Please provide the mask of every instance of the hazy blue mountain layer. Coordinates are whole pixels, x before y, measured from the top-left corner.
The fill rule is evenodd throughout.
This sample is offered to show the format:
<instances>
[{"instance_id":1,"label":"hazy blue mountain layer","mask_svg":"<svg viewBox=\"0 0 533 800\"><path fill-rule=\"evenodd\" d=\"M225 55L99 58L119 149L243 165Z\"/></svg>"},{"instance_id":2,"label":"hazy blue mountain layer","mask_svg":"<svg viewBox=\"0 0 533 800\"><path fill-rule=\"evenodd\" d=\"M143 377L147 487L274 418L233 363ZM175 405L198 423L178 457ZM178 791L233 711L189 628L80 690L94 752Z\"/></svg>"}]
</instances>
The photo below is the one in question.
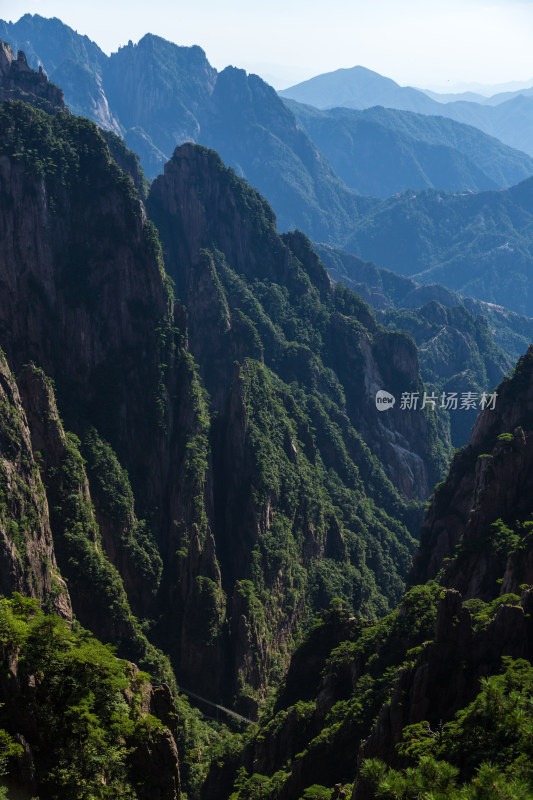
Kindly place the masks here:
<instances>
[{"instance_id":1,"label":"hazy blue mountain layer","mask_svg":"<svg viewBox=\"0 0 533 800\"><path fill-rule=\"evenodd\" d=\"M0 34L15 47L27 48L30 64L42 63L52 79L64 88L66 101L72 110L119 134L139 154L148 177L159 175L176 146L186 141L196 141L217 150L226 162L266 196L276 212L280 230L299 228L317 240L341 244L357 222L373 207L374 201L356 194L386 196L406 189L435 187L441 190L474 191L508 186L532 174L532 160L473 129L445 120L375 109L359 117L353 112L339 110L325 114L306 108L288 108L270 86L258 77L230 66L218 74L199 47L179 47L159 37L146 35L135 46L131 41L108 58L94 43L65 26L60 20L26 15L16 23L0 23ZM426 104L443 107L418 92ZM372 91L381 77L373 74ZM390 91L396 84L387 82Z\"/></svg>"},{"instance_id":2,"label":"hazy blue mountain layer","mask_svg":"<svg viewBox=\"0 0 533 800\"><path fill-rule=\"evenodd\" d=\"M139 155L150 179L159 174L177 146L186 141L195 141L216 149L235 170L263 193L275 208L281 230L299 228L320 239L335 239L348 230L352 218L368 205L345 186L272 88L257 77L230 66L218 74L200 47L181 47L148 33L135 45L130 42L109 57L87 38L76 33L60 21L27 14L16 23L0 22L0 36L15 48L27 49L29 63L35 68L41 63L51 79L64 87L66 103L74 111L123 136Z\"/></svg>"},{"instance_id":3,"label":"hazy blue mountain layer","mask_svg":"<svg viewBox=\"0 0 533 800\"><path fill-rule=\"evenodd\" d=\"M353 230L344 243L344 249L360 257L425 283L440 283L464 295L501 305L526 316L533 316L533 179L530 178L509 189L492 192L448 194L431 190L417 193L409 192L381 201L362 219L354 222Z\"/></svg>"},{"instance_id":4,"label":"hazy blue mountain layer","mask_svg":"<svg viewBox=\"0 0 533 800\"><path fill-rule=\"evenodd\" d=\"M315 248L333 280L340 281L355 291L378 312L393 309L415 310L434 302L449 308L462 306L476 317L481 315L487 319L495 342L514 363L533 341L533 318L522 315L499 305L464 296L439 284L425 284L386 269L378 267L373 262L366 262L350 253L326 245L314 244Z\"/></svg>"},{"instance_id":5,"label":"hazy blue mountain layer","mask_svg":"<svg viewBox=\"0 0 533 800\"><path fill-rule=\"evenodd\" d=\"M376 106L409 110L420 113L432 114L437 103L420 90L410 87L402 87L394 81L362 66L356 66L351 68L340 69L327 73L321 74L279 92L280 96L323 109L342 107L360 109Z\"/></svg>"},{"instance_id":6,"label":"hazy blue mountain layer","mask_svg":"<svg viewBox=\"0 0 533 800\"><path fill-rule=\"evenodd\" d=\"M477 127L508 145L533 155L533 136L532 131L533 111L533 96L529 93L511 93L508 99L495 105L460 100L444 103L436 101L422 91L409 87L402 87L390 79L357 65L350 69L342 69L316 76L304 82L280 91L280 96L323 109L342 107L361 109L377 106L413 111L424 114L444 116Z\"/></svg>"},{"instance_id":7,"label":"hazy blue mountain layer","mask_svg":"<svg viewBox=\"0 0 533 800\"><path fill-rule=\"evenodd\" d=\"M358 292L374 306L377 319L390 330L401 330L410 334L415 341L419 350L421 373L425 382L442 398L442 393L490 392L515 363L515 351L523 352L533 335L533 321L502 308L461 296L438 285L425 286L361 260L351 254L321 245L316 245L316 249L332 277ZM473 408L468 411L449 414L452 442L456 448L466 443L479 409Z\"/></svg>"},{"instance_id":8,"label":"hazy blue mountain layer","mask_svg":"<svg viewBox=\"0 0 533 800\"><path fill-rule=\"evenodd\" d=\"M533 174L533 159L519 151L512 149L472 126L461 124L441 116L437 117L378 107L360 111L338 107L325 111L286 99L287 104L310 137L326 156L340 178L352 189L362 194L384 197L410 189L435 188L446 191L477 191L509 187Z\"/></svg>"}]
</instances>

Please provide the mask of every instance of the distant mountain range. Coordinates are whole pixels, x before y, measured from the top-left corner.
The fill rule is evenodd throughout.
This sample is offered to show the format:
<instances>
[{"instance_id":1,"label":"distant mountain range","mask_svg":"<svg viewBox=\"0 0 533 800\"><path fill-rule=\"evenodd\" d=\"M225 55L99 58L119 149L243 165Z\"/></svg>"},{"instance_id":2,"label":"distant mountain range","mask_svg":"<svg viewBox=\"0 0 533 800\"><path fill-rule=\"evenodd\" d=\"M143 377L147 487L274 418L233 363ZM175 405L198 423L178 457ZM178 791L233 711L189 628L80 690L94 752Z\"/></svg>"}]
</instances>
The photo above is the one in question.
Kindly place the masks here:
<instances>
[{"instance_id":1,"label":"distant mountain range","mask_svg":"<svg viewBox=\"0 0 533 800\"><path fill-rule=\"evenodd\" d=\"M515 362L513 345L518 345L518 352L529 344L533 330L533 321L498 307L493 308L479 301L464 298L438 285L424 286L365 262L345 252L318 245L317 250L332 277L356 291L376 308L376 317L387 329L408 332L417 344L422 378L440 397L443 392L483 391L483 387L496 385ZM469 413L450 414L450 427L454 447L461 447L467 439L478 412L473 408ZM525 330L529 331L529 338L521 335Z\"/></svg>"},{"instance_id":2,"label":"distant mountain range","mask_svg":"<svg viewBox=\"0 0 533 800\"><path fill-rule=\"evenodd\" d=\"M280 96L323 109L339 107L361 109L376 106L401 109L430 114L435 113L435 102L423 91L410 87L402 87L394 81L362 66L354 66L353 68L341 69L319 75L279 92Z\"/></svg>"},{"instance_id":3,"label":"distant mountain range","mask_svg":"<svg viewBox=\"0 0 533 800\"><path fill-rule=\"evenodd\" d=\"M427 95L438 102L445 103L460 101L469 101L478 103L484 105L489 105L493 106L498 105L521 94L527 96L533 96L533 87L529 84L525 83L521 88L501 90L489 95L485 95L475 92L467 91L459 93L444 93L428 90L421 90Z\"/></svg>"},{"instance_id":4,"label":"distant mountain range","mask_svg":"<svg viewBox=\"0 0 533 800\"><path fill-rule=\"evenodd\" d=\"M449 119L378 107L362 110L342 108L322 110L287 99L286 104L292 111L309 136L326 156L340 178L352 189L362 194L384 197L410 189L436 188L447 191L478 191L508 187L533 174L533 159L521 152L510 148L472 126L457 123Z\"/></svg>"},{"instance_id":5,"label":"distant mountain range","mask_svg":"<svg viewBox=\"0 0 533 800\"><path fill-rule=\"evenodd\" d=\"M42 64L50 79L64 88L65 100L74 113L88 117L102 126L122 135L127 143L138 153L146 173L151 178L162 172L177 145L192 140L217 150L228 164L264 194L276 209L280 229L299 228L321 239L336 238L348 229L353 218L365 204L343 184L272 88L257 77L230 66L219 73L211 67L201 47L180 47L148 33L135 45L131 42L109 57L85 36L81 36L60 21L27 14L15 23L0 22L0 37L16 49L24 50L32 67Z\"/></svg>"},{"instance_id":6,"label":"distant mountain range","mask_svg":"<svg viewBox=\"0 0 533 800\"><path fill-rule=\"evenodd\" d=\"M519 313L533 316L533 179L530 178L509 189L494 192L449 194L432 190L418 193L410 192L381 201L364 217L354 222L353 230L344 243L344 249L364 259L369 260L424 283L440 283L462 294L507 307Z\"/></svg>"},{"instance_id":7,"label":"distant mountain range","mask_svg":"<svg viewBox=\"0 0 533 800\"><path fill-rule=\"evenodd\" d=\"M442 95L438 102L432 94L410 87L402 87L392 80L360 66L347 69L341 69L320 75L279 92L280 96L323 109L339 107L361 109L377 106L412 111L423 114L444 116L476 127L508 145L533 155L533 90L529 89L500 94L491 99L483 98L474 102L457 99L453 102L442 102Z\"/></svg>"},{"instance_id":8,"label":"distant mountain range","mask_svg":"<svg viewBox=\"0 0 533 800\"><path fill-rule=\"evenodd\" d=\"M468 127L443 118L385 109L319 111L289 102L287 106L273 89L258 77L231 66L217 73L200 47L180 47L150 34L108 56L86 37L74 32L59 20L26 15L16 23L0 22L0 36L27 52L29 64L41 65L65 91L65 101L75 113L87 116L122 136L139 154L149 177L158 174L176 146L190 139L218 151L233 169L264 194L274 208L280 230L300 229L317 241L329 243L424 283L441 283L462 294L504 305L522 314L533 315L533 178L510 189L471 194L515 183L533 172L531 159ZM394 102L394 92L443 109L450 106L437 103L418 90L406 90L374 73L359 69L354 72L372 79L360 82L359 103L372 92L384 102ZM462 104L491 112L517 102L533 103L533 98L521 95L496 107ZM415 187L413 191L384 199L362 195L387 195Z\"/></svg>"},{"instance_id":9,"label":"distant mountain range","mask_svg":"<svg viewBox=\"0 0 533 800\"><path fill-rule=\"evenodd\" d=\"M191 140L218 151L226 162L264 194L275 209L280 230L298 228L316 240L340 244L349 236L355 222L372 209L376 203L357 194L383 197L410 189L434 188L453 191L476 191L508 187L533 174L533 160L474 129L445 119L385 110L321 112L282 101L276 92L261 79L231 66L217 73L200 47L181 47L150 34L108 56L93 42L57 20L26 14L17 23L0 22L0 38L25 51L31 66L42 64L51 79L64 90L66 102L73 112L87 117L121 136L138 154L149 179L160 173L177 145ZM442 107L420 92L411 89L428 107ZM393 96L397 85L376 75L376 86L384 80Z\"/></svg>"},{"instance_id":10,"label":"distant mountain range","mask_svg":"<svg viewBox=\"0 0 533 800\"><path fill-rule=\"evenodd\" d=\"M389 314L393 309L407 312L437 304L442 307L451 309L461 306L475 318L482 316L488 321L495 343L513 363L517 360L533 340L533 318L521 315L499 305L464 296L439 284L424 284L361 259L347 252L325 245L315 244L315 249L334 281L340 281L356 292L373 307L378 316ZM405 316L399 327L409 327L404 324Z\"/></svg>"}]
</instances>

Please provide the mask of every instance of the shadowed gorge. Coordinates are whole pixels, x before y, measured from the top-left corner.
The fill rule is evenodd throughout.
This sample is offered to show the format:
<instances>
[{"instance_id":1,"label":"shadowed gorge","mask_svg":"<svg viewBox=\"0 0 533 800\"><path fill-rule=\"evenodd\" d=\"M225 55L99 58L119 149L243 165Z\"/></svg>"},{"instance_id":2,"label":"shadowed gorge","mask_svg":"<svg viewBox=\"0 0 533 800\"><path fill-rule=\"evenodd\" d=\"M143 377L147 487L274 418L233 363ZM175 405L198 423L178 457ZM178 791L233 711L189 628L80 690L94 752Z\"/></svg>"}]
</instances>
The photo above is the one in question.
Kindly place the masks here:
<instances>
[{"instance_id":1,"label":"shadowed gorge","mask_svg":"<svg viewBox=\"0 0 533 800\"><path fill-rule=\"evenodd\" d=\"M532 349L498 388L500 407L480 414L468 446L455 455L448 478L438 486L428 509L421 545L411 577L412 585L395 611L378 621L353 619L342 607L321 616L296 650L277 697L257 727L217 752L204 787L204 797L328 798L341 797L369 800L380 797L406 799L437 791L449 798L529 797L532 787L528 738L531 722L525 710L531 696L531 589L529 585L531 505L526 482L532 477L526 451L531 425ZM476 456L482 448L490 452Z\"/></svg>"},{"instance_id":2,"label":"shadowed gorge","mask_svg":"<svg viewBox=\"0 0 533 800\"><path fill-rule=\"evenodd\" d=\"M386 380L421 387L416 350L406 337L385 332L356 294L334 286L303 234L278 235L270 206L210 151L191 145L182 147L151 190L146 207L162 233L163 251L133 183L142 187L134 161L116 150L132 179L117 166L107 141L91 123L60 112L53 117L22 103L6 103L2 110L2 280L6 288L1 320L1 342L18 384L42 481L40 490L51 512L40 511L50 567L40 584L22 582L37 529L11 526L7 535L28 553L12 567L20 577L8 588L37 594L53 610L72 609L80 622L162 680L178 683L255 716L270 683L286 670L293 638L307 627L314 611L341 596L355 612L383 613L400 598L414 545L412 533L420 516L416 504L444 468L447 435L428 415L391 415L372 432L374 386ZM387 476L374 452L387 453ZM162 259L176 282L174 300ZM29 312L21 313L26 297L32 298Z\"/></svg>"}]
</instances>

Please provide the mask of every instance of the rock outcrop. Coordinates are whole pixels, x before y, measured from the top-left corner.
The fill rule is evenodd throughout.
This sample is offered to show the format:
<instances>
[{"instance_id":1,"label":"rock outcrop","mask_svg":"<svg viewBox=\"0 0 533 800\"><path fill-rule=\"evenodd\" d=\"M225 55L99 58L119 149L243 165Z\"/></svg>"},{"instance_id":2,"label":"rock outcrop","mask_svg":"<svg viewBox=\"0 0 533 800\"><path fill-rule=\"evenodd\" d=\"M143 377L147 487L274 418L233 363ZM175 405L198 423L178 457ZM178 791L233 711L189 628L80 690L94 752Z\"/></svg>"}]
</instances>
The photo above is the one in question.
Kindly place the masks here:
<instances>
[{"instance_id":1,"label":"rock outcrop","mask_svg":"<svg viewBox=\"0 0 533 800\"><path fill-rule=\"evenodd\" d=\"M52 113L60 110L67 112L62 89L49 82L41 67L38 72L31 69L27 62L25 53L19 50L16 59L10 46L6 43L0 40L0 102L19 100L29 102L47 112Z\"/></svg>"},{"instance_id":2,"label":"rock outcrop","mask_svg":"<svg viewBox=\"0 0 533 800\"><path fill-rule=\"evenodd\" d=\"M22 403L17 385L4 356L0 351L0 523L0 593L9 596L15 591L37 599L46 607L68 618L72 615L69 592L57 566L50 523L49 508L40 472L39 453L34 454L27 417Z\"/></svg>"},{"instance_id":3,"label":"rock outcrop","mask_svg":"<svg viewBox=\"0 0 533 800\"><path fill-rule=\"evenodd\" d=\"M184 144L152 189L146 207L159 229L165 253L134 185L140 181L128 154L120 153L111 134L102 135L91 122L60 113L50 117L21 103L4 108L11 122L0 141L1 267L0 342L17 373L30 361L54 381L63 427L45 384L31 371L23 371L24 393L36 448L43 446L44 478L55 516L52 523L61 569L69 580L76 614L101 637L119 642L125 657L165 670L132 618L132 610L151 625L150 639L167 653L182 684L209 699L238 705L249 716L256 714L272 675L286 669L291 638L307 624L313 609L329 605L339 584L356 608L379 614L399 599L414 543L408 529L417 514L405 501L423 497L443 463L445 450L430 416L394 410L381 417L375 406L375 390L383 385L421 389L416 350L406 337L381 330L366 305L350 292L335 289L307 239L298 232L279 237L270 206L211 151ZM163 254L180 300L174 301L163 265ZM115 593L114 614L105 615L105 603ZM29 139L27 148L14 152L12 143ZM100 591L92 591L91 579L97 573ZM383 458L388 478L373 453Z\"/></svg>"},{"instance_id":4,"label":"rock outcrop","mask_svg":"<svg viewBox=\"0 0 533 800\"><path fill-rule=\"evenodd\" d=\"M454 457L447 480L436 489L422 532L420 549L416 556L411 579L411 583L423 583L439 574L439 580L445 585L459 590L465 598L474 597L489 599L498 594L517 590L520 584L532 582L533 574L530 569L530 545L527 534L527 524L532 512L531 500L533 455L532 411L533 407L533 348L518 361L514 374L498 386L495 408L488 407L478 417L468 445Z\"/></svg>"},{"instance_id":5,"label":"rock outcrop","mask_svg":"<svg viewBox=\"0 0 533 800\"><path fill-rule=\"evenodd\" d=\"M184 145L178 149L160 177L153 184L148 201L149 212L160 230L168 269L189 312L190 348L203 369L203 376L210 392L220 394L220 386L228 383L228 365L222 373L224 359L231 366L233 360L226 345L226 355L212 348L224 347L221 335L228 324L228 310L223 305L232 302L228 290L217 298L219 287L213 280L213 266L206 268L202 253L213 245L223 255L226 265L249 282L265 280L287 288L297 296L302 290L295 257L311 278L313 287L326 307L331 306L335 292L326 272L304 237L297 233L279 237L274 228L275 219L270 208L260 196L240 185L229 170L224 175L222 164L214 152L190 145ZM352 423L379 458L391 479L407 498L425 498L444 465L444 458L430 456L428 443L437 437L433 420L422 413L411 413L400 410L399 396L402 391L421 390L417 350L404 335L380 333L368 308L361 304L357 308L360 326L355 326L343 313L334 313L324 335L327 352L323 356L325 362L338 376L346 393L346 405ZM384 415L375 410L375 393L383 387L398 392L397 406ZM287 363L281 374L288 381L292 380L296 369L301 375L305 368ZM206 314L224 321L215 333L205 326ZM266 365L276 365L277 352L265 346L264 357ZM227 341L234 338L230 325ZM213 375L215 365L221 366ZM223 274L217 280L224 282Z\"/></svg>"},{"instance_id":6,"label":"rock outcrop","mask_svg":"<svg viewBox=\"0 0 533 800\"><path fill-rule=\"evenodd\" d=\"M50 733L44 724L46 717L44 695L47 691L59 693L57 687L49 684L47 672L32 673L26 664L22 664L17 651L3 643L0 649L0 699L2 703L4 726L6 722L12 738L21 747L18 756L12 760L8 786L18 794L32 796L37 792L48 797L50 776L43 772L42 765L48 763L54 768L54 747L62 743L50 741ZM127 779L135 789L138 800L180 800L181 788L177 741L176 709L168 686L153 687L149 682L142 683L139 695L139 669L130 663L126 677L127 687L121 691L121 701L130 707L132 716L141 726L145 720L148 726L145 736L132 735L127 744L131 748L126 761ZM109 765L102 764L102 784ZM80 730L77 746L81 746L84 732ZM79 675L69 676L74 684ZM75 703L76 695L74 690L70 702ZM82 694L86 687L75 687ZM157 714L157 728L153 728Z\"/></svg>"},{"instance_id":7,"label":"rock outcrop","mask_svg":"<svg viewBox=\"0 0 533 800\"><path fill-rule=\"evenodd\" d=\"M451 589L444 593L439 606L434 639L422 649L412 667L400 670L392 690L390 701L384 705L369 736L361 745L358 757L359 766L366 758L379 758L393 766L402 766L405 762L397 755L396 746L402 740L405 726L426 720L434 731L443 723L449 721L458 710L468 705L479 691L480 678L488 677L501 666L503 656L533 660L533 629L531 614L533 595L531 589L524 592L519 605L501 604L492 619L480 630L473 629L470 612L463 605L460 593ZM376 795L359 777L355 784L352 800L372 800Z\"/></svg>"}]
</instances>

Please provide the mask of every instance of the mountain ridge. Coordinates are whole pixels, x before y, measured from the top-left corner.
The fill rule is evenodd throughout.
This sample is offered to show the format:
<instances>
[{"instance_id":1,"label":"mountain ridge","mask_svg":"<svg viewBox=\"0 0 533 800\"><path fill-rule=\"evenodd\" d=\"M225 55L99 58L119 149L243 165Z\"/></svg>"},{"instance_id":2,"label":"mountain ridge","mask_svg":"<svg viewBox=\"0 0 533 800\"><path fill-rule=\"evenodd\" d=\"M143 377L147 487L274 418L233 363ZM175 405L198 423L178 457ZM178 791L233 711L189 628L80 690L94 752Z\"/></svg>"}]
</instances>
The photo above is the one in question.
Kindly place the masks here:
<instances>
[{"instance_id":1,"label":"mountain ridge","mask_svg":"<svg viewBox=\"0 0 533 800\"><path fill-rule=\"evenodd\" d=\"M452 192L465 191L479 191L509 187L530 176L533 169L533 160L518 151L509 149L498 140L482 133L479 129L441 117L426 116L409 112L378 107L360 111L336 108L322 111L287 100L286 102L308 134L329 160L336 172L353 191L383 198L408 190L431 188Z\"/></svg>"},{"instance_id":2,"label":"mountain ridge","mask_svg":"<svg viewBox=\"0 0 533 800\"><path fill-rule=\"evenodd\" d=\"M531 220L533 212L533 180L529 178L508 189L471 194L467 193L447 194L433 190L410 192L381 201L367 216L354 223L353 233L344 241L343 248L365 260L373 262L423 283L440 283L461 294L506 307L521 314L531 315L533 307L529 295L530 276L532 264Z\"/></svg>"},{"instance_id":3,"label":"mountain ridge","mask_svg":"<svg viewBox=\"0 0 533 800\"><path fill-rule=\"evenodd\" d=\"M529 123L533 117L533 98L526 93L516 93L496 105L459 100L438 102L422 91L409 87L401 87L395 82L363 67L355 67L323 74L279 92L280 96L325 109L337 106L359 109L379 105L431 115L448 117L456 121L472 125L493 136L510 146L533 155L533 141L531 137Z\"/></svg>"},{"instance_id":4,"label":"mountain ridge","mask_svg":"<svg viewBox=\"0 0 533 800\"><path fill-rule=\"evenodd\" d=\"M28 43L30 64L50 59L51 75L64 85L68 100L75 113L87 115L102 126L122 136L139 153L150 178L158 174L176 146L189 139L220 151L222 157L266 196L276 210L281 230L302 229L314 239L341 245L350 229L375 205L375 201L356 193L360 191L384 194L417 186L436 186L460 190L489 188L513 183L529 174L531 160L477 134L474 147L473 131L455 127L449 122L402 116L399 112L393 121L384 111L364 116L371 128L363 139L366 149L362 160L366 178L361 182L353 172L358 156L358 140L346 122L343 134L355 156L339 161L334 152L326 147L328 137L320 139L325 155L270 86L257 77L231 66L217 74L200 47L182 48L148 33L137 44L129 43L110 56L57 20L25 15L20 22L0 25L6 37ZM369 163L379 166L388 157L394 180L381 168L382 180L369 183ZM475 158L475 147L483 147L484 159ZM61 49L66 60L58 64L57 53ZM336 119L331 121L337 135L341 127ZM59 41L61 48L52 48L50 42ZM446 143L447 137L454 143L451 149ZM491 163L485 172L482 161ZM335 162L335 170L328 159L329 155ZM380 146L375 140L379 131Z\"/></svg>"}]
</instances>

